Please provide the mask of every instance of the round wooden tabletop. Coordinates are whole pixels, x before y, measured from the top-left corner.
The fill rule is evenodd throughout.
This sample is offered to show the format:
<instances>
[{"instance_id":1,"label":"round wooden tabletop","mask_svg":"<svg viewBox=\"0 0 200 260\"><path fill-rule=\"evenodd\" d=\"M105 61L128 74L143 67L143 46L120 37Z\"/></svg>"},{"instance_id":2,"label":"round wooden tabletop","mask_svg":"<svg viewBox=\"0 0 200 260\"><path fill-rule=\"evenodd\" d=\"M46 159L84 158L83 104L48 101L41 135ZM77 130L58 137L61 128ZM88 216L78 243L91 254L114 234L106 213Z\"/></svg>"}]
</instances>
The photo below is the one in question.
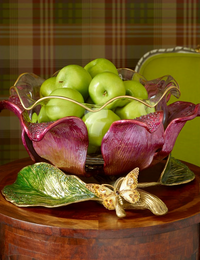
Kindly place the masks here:
<instances>
[{"instance_id":1,"label":"round wooden tabletop","mask_svg":"<svg viewBox=\"0 0 200 260\"><path fill-rule=\"evenodd\" d=\"M167 214L162 216L154 216L150 210L126 210L127 217L120 219L117 217L115 211L110 211L94 201L82 202L66 206L55 208L34 207L20 208L5 200L2 194L0 196L0 253L1 259L9 259L8 256L18 257L17 259L101 259L176 259L180 256L189 256L183 259L198 259L189 257L198 257L199 253L199 231L198 226L200 222L200 168L191 164L187 164L197 177L191 183L175 186L156 186L145 188L148 192L156 195L165 203L169 210ZM34 163L28 158L0 166L0 189L2 190L5 185L12 184L16 179L18 173L23 167ZM159 164L152 168L141 172L139 178L139 182L148 181L156 181L161 173L163 165Z\"/></svg>"}]
</instances>

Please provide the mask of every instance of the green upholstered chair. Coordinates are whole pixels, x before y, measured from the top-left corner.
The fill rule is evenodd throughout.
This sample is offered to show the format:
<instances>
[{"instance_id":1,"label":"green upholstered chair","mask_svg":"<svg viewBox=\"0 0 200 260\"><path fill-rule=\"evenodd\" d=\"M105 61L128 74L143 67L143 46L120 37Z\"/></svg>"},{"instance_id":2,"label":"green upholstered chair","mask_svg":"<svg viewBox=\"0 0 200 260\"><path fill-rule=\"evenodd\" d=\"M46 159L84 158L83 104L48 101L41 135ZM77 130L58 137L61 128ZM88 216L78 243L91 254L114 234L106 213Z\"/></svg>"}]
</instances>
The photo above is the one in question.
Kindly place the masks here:
<instances>
[{"instance_id":1,"label":"green upholstered chair","mask_svg":"<svg viewBox=\"0 0 200 260\"><path fill-rule=\"evenodd\" d=\"M135 69L138 72L144 76L147 80L151 80L165 75L172 75L179 85L181 93L179 100L183 101L187 101L196 104L200 103L200 53L194 50L186 48L181 47L177 47L173 49L161 50L154 50L144 55L139 61ZM172 152L172 156L178 159L186 161L194 164L200 166L200 118L196 116L196 118L192 120L187 122L181 131L176 141L174 148ZM173 102L177 101L176 97L172 97L169 102Z\"/></svg>"}]
</instances>

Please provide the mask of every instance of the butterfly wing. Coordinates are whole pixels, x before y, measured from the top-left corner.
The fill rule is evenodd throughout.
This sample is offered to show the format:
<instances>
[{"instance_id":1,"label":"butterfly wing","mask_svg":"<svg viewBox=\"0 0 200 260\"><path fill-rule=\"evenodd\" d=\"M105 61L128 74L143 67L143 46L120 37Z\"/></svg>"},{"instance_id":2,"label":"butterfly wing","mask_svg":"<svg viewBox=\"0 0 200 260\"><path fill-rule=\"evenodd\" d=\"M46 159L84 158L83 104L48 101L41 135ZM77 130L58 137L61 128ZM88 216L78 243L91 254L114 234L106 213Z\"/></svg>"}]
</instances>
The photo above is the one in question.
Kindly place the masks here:
<instances>
[{"instance_id":1,"label":"butterfly wing","mask_svg":"<svg viewBox=\"0 0 200 260\"><path fill-rule=\"evenodd\" d=\"M110 189L104 185L92 184L86 184L86 187L102 200L102 205L103 203L104 207L110 210L114 210L115 209L116 201L116 196L115 192Z\"/></svg>"},{"instance_id":2,"label":"butterfly wing","mask_svg":"<svg viewBox=\"0 0 200 260\"><path fill-rule=\"evenodd\" d=\"M127 201L132 204L134 204L139 201L140 197L140 193L136 190L124 190L120 192L120 195Z\"/></svg>"},{"instance_id":3,"label":"butterfly wing","mask_svg":"<svg viewBox=\"0 0 200 260\"><path fill-rule=\"evenodd\" d=\"M86 184L86 187L102 200L102 203L106 209L112 210L116 209L116 212L120 213L119 214L119 215L124 216L125 213L123 209L123 203L122 198L129 202L133 204L140 200L140 193L136 190L138 183L139 168L136 168L130 172L126 177L122 178L118 183L120 183L120 188L115 187L113 190L103 184L102 185L96 184Z\"/></svg>"},{"instance_id":4,"label":"butterfly wing","mask_svg":"<svg viewBox=\"0 0 200 260\"><path fill-rule=\"evenodd\" d=\"M124 177L120 187L119 191L124 190L132 190L136 189L138 184L139 169L138 167L134 169L129 173L128 173L126 177Z\"/></svg>"},{"instance_id":5,"label":"butterfly wing","mask_svg":"<svg viewBox=\"0 0 200 260\"><path fill-rule=\"evenodd\" d=\"M116 206L116 202L117 198L115 193L113 192L111 192L111 194L107 196L104 197L103 202L104 207L108 209L109 210L114 210Z\"/></svg>"},{"instance_id":6,"label":"butterfly wing","mask_svg":"<svg viewBox=\"0 0 200 260\"><path fill-rule=\"evenodd\" d=\"M140 200L140 193L136 190L138 183L139 169L138 167L134 169L122 180L121 185L119 191L120 195L127 201L133 204Z\"/></svg>"}]
</instances>

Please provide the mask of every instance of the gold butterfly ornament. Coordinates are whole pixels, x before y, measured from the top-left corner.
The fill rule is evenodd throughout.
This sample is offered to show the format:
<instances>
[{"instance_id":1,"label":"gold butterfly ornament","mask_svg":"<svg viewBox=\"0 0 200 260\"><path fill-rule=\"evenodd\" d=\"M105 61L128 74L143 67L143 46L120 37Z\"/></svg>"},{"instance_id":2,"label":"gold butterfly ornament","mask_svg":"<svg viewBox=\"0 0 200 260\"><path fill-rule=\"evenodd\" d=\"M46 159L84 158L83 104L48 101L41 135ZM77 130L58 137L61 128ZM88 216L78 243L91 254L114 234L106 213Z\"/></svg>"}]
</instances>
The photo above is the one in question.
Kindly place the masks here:
<instances>
[{"instance_id":1,"label":"gold butterfly ornament","mask_svg":"<svg viewBox=\"0 0 200 260\"><path fill-rule=\"evenodd\" d=\"M134 169L124 177L118 179L113 186L109 184L86 184L86 187L98 197L102 200L102 205L109 210L116 210L116 215L119 217L124 217L127 215L126 214L123 207L125 201L131 204L136 204L140 199L140 194L138 190L137 189L138 183L139 169L138 167Z\"/></svg>"}]
</instances>

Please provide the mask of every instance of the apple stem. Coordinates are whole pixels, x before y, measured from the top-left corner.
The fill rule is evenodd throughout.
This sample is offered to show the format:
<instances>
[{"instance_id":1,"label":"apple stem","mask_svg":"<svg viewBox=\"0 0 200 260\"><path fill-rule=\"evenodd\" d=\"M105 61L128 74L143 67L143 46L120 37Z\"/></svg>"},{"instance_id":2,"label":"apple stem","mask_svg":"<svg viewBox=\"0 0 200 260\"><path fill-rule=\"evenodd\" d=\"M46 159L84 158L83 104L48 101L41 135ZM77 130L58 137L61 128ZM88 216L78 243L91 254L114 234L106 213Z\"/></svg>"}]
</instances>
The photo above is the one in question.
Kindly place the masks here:
<instances>
[{"instance_id":1,"label":"apple stem","mask_svg":"<svg viewBox=\"0 0 200 260\"><path fill-rule=\"evenodd\" d=\"M103 96L106 96L107 95L107 91L105 90L103 94Z\"/></svg>"}]
</instances>

